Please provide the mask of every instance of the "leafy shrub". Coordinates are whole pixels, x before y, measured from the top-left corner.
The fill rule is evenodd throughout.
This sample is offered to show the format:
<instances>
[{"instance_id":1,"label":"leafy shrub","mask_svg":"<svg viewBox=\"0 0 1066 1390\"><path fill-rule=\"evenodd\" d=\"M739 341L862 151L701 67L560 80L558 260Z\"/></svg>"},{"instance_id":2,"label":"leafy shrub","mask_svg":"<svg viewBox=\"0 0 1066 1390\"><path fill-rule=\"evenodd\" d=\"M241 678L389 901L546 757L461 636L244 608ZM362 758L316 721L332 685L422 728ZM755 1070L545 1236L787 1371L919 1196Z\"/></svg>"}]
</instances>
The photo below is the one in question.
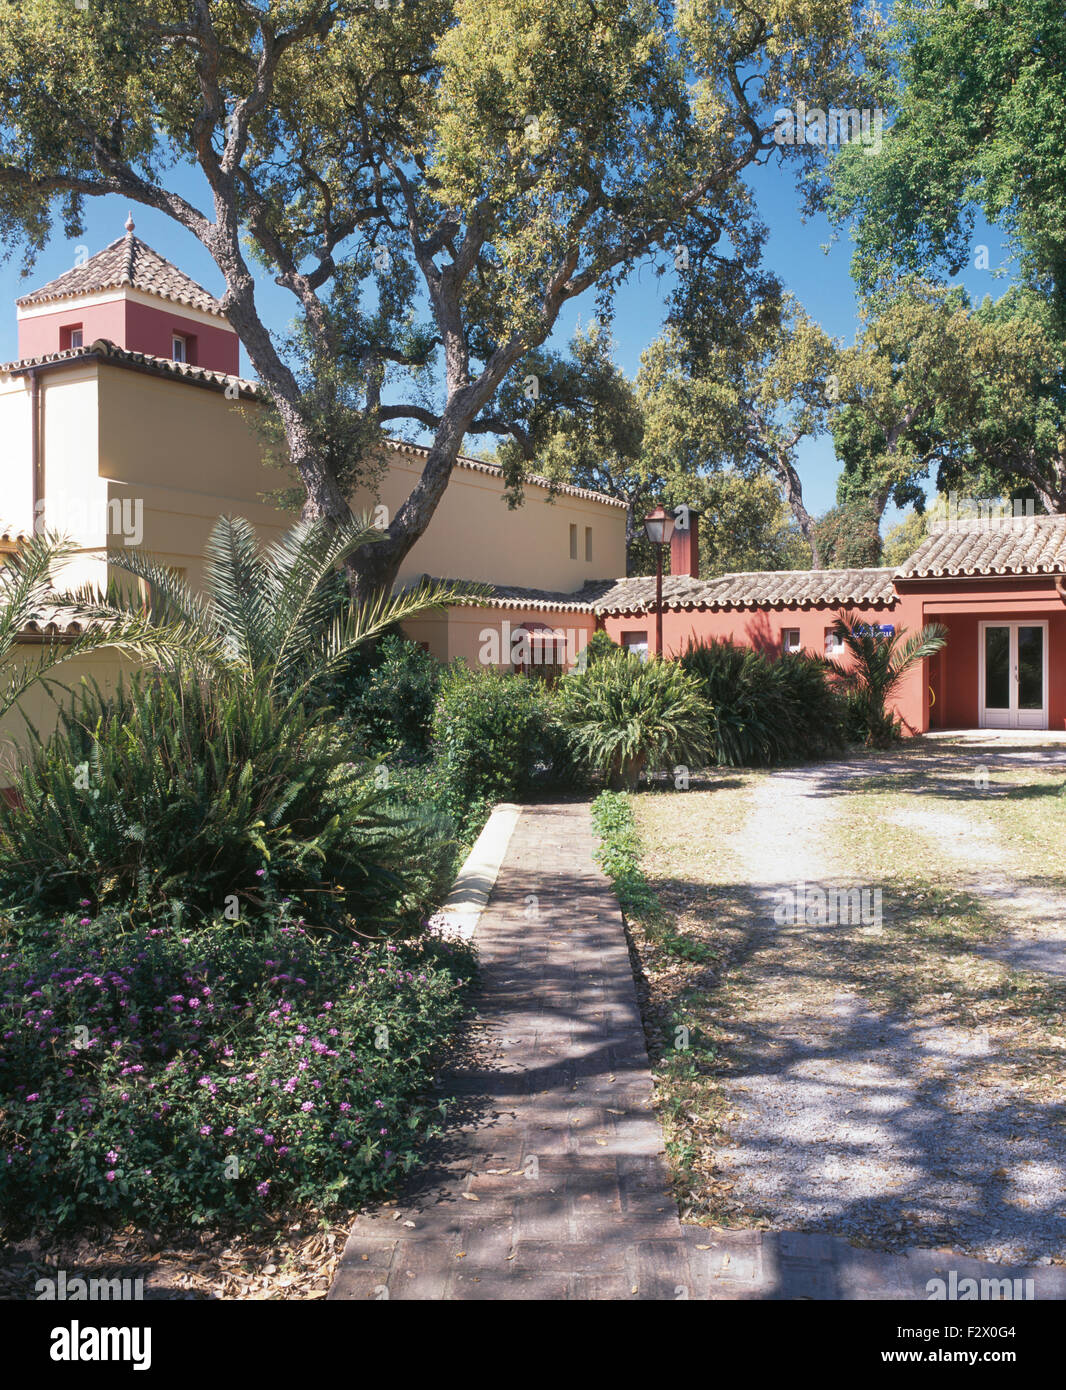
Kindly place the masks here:
<instances>
[{"instance_id":1,"label":"leafy shrub","mask_svg":"<svg viewBox=\"0 0 1066 1390\"><path fill-rule=\"evenodd\" d=\"M796 761L833 755L841 750L845 741L844 729L845 709L838 692L828 677L827 665L822 658L802 652L782 654L772 665L788 714L786 728L787 748L785 761Z\"/></svg>"},{"instance_id":2,"label":"leafy shrub","mask_svg":"<svg viewBox=\"0 0 1066 1390\"><path fill-rule=\"evenodd\" d=\"M612 655L622 649L615 643L603 629L594 632L579 655L579 661L583 661L583 669L608 656Z\"/></svg>"},{"instance_id":3,"label":"leafy shrub","mask_svg":"<svg viewBox=\"0 0 1066 1390\"><path fill-rule=\"evenodd\" d=\"M430 747L433 711L443 668L438 661L397 630L388 633L374 644L358 648L317 694L358 734L368 752L376 757L387 756L391 762L411 763L427 756Z\"/></svg>"},{"instance_id":4,"label":"leafy shrub","mask_svg":"<svg viewBox=\"0 0 1066 1390\"><path fill-rule=\"evenodd\" d=\"M388 748L398 744L404 756L414 758L425 755L429 749L434 709L443 669L440 663L416 643L396 634L389 634L378 645L378 660L367 681L360 699L345 712L358 723L371 746L378 748Z\"/></svg>"},{"instance_id":5,"label":"leafy shrub","mask_svg":"<svg viewBox=\"0 0 1066 1390\"><path fill-rule=\"evenodd\" d=\"M423 853L444 831L432 817L401 808L377 787L349 738L331 721L296 704L278 706L258 680L215 687L174 675L137 677L108 700L90 689L62 716L55 736L25 765L17 779L19 807L0 806L0 893L8 902L70 911L78 900L158 910L177 899L195 916L221 912L229 899L244 914L260 912L275 898L290 897L314 924L339 925L351 915L364 927L419 916L433 897L439 854ZM416 873L404 878L414 855Z\"/></svg>"},{"instance_id":6,"label":"leafy shrub","mask_svg":"<svg viewBox=\"0 0 1066 1390\"><path fill-rule=\"evenodd\" d=\"M676 662L656 660L645 662L624 650L602 658L583 672L571 672L558 689L557 716L570 731L576 753L591 770L602 772L612 788L635 787L644 768L657 769L674 762L699 765L708 751L710 714L696 681Z\"/></svg>"},{"instance_id":7,"label":"leafy shrub","mask_svg":"<svg viewBox=\"0 0 1066 1390\"><path fill-rule=\"evenodd\" d=\"M432 767L423 774L426 793L470 835L479 829L493 803L527 795L539 780L546 780L560 759L559 745L551 729L552 696L541 683L490 667L473 670L458 662L444 673L433 719L434 758Z\"/></svg>"},{"instance_id":8,"label":"leafy shrub","mask_svg":"<svg viewBox=\"0 0 1066 1390\"><path fill-rule=\"evenodd\" d=\"M420 1101L462 1012L469 955L434 942L343 946L312 936L283 913L257 933L223 920L191 930L112 915L33 924L0 955L0 1215L8 1225L55 1227L96 1220L186 1225L252 1217L298 1203L323 1211L379 1196L416 1161L416 1150L440 1117Z\"/></svg>"},{"instance_id":9,"label":"leafy shrub","mask_svg":"<svg viewBox=\"0 0 1066 1390\"><path fill-rule=\"evenodd\" d=\"M843 739L843 704L826 677L826 663L803 653L785 654L775 662L753 649L723 640L698 643L690 642L679 663L698 683L713 712L711 726L715 761L721 766L761 766L819 757L840 749Z\"/></svg>"}]
</instances>

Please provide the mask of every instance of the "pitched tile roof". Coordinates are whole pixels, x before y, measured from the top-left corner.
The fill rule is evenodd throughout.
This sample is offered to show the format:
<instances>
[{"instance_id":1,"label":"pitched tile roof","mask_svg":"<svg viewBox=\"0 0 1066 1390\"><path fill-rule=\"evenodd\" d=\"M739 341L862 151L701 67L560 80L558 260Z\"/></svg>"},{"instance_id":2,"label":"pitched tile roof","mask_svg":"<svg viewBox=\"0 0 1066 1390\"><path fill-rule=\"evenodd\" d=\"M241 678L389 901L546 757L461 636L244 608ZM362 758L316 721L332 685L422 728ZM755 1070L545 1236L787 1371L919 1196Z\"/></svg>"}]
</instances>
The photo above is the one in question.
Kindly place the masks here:
<instances>
[{"instance_id":1,"label":"pitched tile roof","mask_svg":"<svg viewBox=\"0 0 1066 1390\"><path fill-rule=\"evenodd\" d=\"M938 523L917 549L895 572L898 578L1066 573L1066 515L1042 515L996 518L960 518Z\"/></svg>"},{"instance_id":2,"label":"pitched tile roof","mask_svg":"<svg viewBox=\"0 0 1066 1390\"><path fill-rule=\"evenodd\" d=\"M762 606L837 605L861 604L865 606L895 603L891 569L855 569L832 571L753 572L700 580L684 576L665 576L663 582L663 607L676 610L745 608ZM643 614L653 610L656 586L655 577L641 576L626 579L586 581L581 588L570 593L498 584L486 586L484 601L489 607L538 609L603 614ZM463 583L457 580L442 581L435 582Z\"/></svg>"},{"instance_id":3,"label":"pitched tile roof","mask_svg":"<svg viewBox=\"0 0 1066 1390\"><path fill-rule=\"evenodd\" d=\"M606 591L617 582L612 580L588 581L581 589L573 592L564 592L500 584L484 584L474 587L478 606L511 609L528 609L548 611L593 613L590 595ZM411 585L444 583L460 588L469 581L454 579L444 579L426 574L411 581Z\"/></svg>"},{"instance_id":4,"label":"pitched tile roof","mask_svg":"<svg viewBox=\"0 0 1066 1390\"><path fill-rule=\"evenodd\" d=\"M682 576L663 578L663 607L678 610L748 608L764 606L792 607L807 604L839 605L844 604L892 604L896 597L892 583L893 571L889 568L807 571L764 571L733 573L706 580L700 580ZM645 612L655 603L655 580L650 576L617 581L592 600L596 613Z\"/></svg>"},{"instance_id":5,"label":"pitched tile roof","mask_svg":"<svg viewBox=\"0 0 1066 1390\"><path fill-rule=\"evenodd\" d=\"M17 374L34 367L53 366L85 360L103 358L118 366L189 382L193 384L223 389L235 385L242 398L265 398L265 393L257 382L198 366L119 347L108 339L98 339L89 345L0 364L0 373Z\"/></svg>"},{"instance_id":6,"label":"pitched tile roof","mask_svg":"<svg viewBox=\"0 0 1066 1390\"><path fill-rule=\"evenodd\" d=\"M218 300L170 262L134 235L132 229L81 265L76 266L45 285L18 299L16 304L28 306L126 286L198 309L223 319L225 315Z\"/></svg>"}]
</instances>

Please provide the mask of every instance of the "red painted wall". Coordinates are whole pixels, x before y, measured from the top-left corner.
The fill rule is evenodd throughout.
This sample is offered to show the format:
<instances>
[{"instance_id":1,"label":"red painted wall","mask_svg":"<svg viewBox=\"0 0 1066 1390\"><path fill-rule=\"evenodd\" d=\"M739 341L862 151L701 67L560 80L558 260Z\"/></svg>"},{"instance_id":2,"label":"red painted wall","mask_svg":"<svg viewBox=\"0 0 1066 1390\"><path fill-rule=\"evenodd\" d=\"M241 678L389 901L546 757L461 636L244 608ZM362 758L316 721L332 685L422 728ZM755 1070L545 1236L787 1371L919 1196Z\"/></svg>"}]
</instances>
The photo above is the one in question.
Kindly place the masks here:
<instances>
[{"instance_id":1,"label":"red painted wall","mask_svg":"<svg viewBox=\"0 0 1066 1390\"><path fill-rule=\"evenodd\" d=\"M74 301L62 305L53 312L30 318L18 317L18 351L20 359L36 357L61 351L61 328L82 324L84 346L99 338L103 338L125 347L126 325L125 304L123 300L115 300L107 303L83 306Z\"/></svg>"},{"instance_id":2,"label":"red painted wall","mask_svg":"<svg viewBox=\"0 0 1066 1390\"><path fill-rule=\"evenodd\" d=\"M1048 622L1048 728L1054 730L1066 729L1066 611L1012 607L1009 612L987 611L983 613L946 614L934 612L925 620L942 622L949 630L948 646L943 654L943 665L937 703L941 708L938 716L934 705L933 728L978 728L980 715L979 666L980 622L1000 619L1005 622L1044 621Z\"/></svg>"},{"instance_id":3,"label":"red painted wall","mask_svg":"<svg viewBox=\"0 0 1066 1390\"><path fill-rule=\"evenodd\" d=\"M774 657L781 654L783 629L798 628L803 649L813 655L825 655L825 632L840 611L839 606L819 606L802 609L772 608L752 610L724 610L664 611L663 642L666 656L677 656L691 640L727 640L752 647ZM908 732L923 732L928 726L928 687L923 670L915 669L905 680L894 705ZM853 609L860 621L879 626L912 627L921 624L920 602L911 597L897 601L894 607ZM637 617L607 616L602 624L613 640L621 642L624 633L646 631L651 649L655 640L655 621L653 613Z\"/></svg>"},{"instance_id":4,"label":"red painted wall","mask_svg":"<svg viewBox=\"0 0 1066 1390\"><path fill-rule=\"evenodd\" d=\"M239 373L239 338L226 327L184 317L175 305L171 311L161 299L157 308L125 298L105 303L80 305L75 301L68 302L54 312L18 320L18 349L20 358L36 357L60 351L64 346L62 328L81 323L85 347L100 337L126 349L166 358L172 356L172 334L179 333L186 337L189 363L231 375Z\"/></svg>"},{"instance_id":5,"label":"red painted wall","mask_svg":"<svg viewBox=\"0 0 1066 1390\"><path fill-rule=\"evenodd\" d=\"M1066 729L1066 606L1050 578L1028 576L1015 579L900 582L892 608L854 609L860 621L915 632L925 624L938 621L948 628L947 645L939 655L909 672L893 705L908 732L923 732L930 728L975 728L979 726L978 645L979 621L1040 619L1048 621L1049 729ZM804 651L824 655L824 635L839 610L835 607L815 606L800 610L770 607L753 610L664 611L664 654L676 657L691 640L729 639L775 656L780 653L784 628L798 628ZM608 616L601 623L613 640L621 642L624 632L646 632L651 648L655 640L655 615L647 614L634 617Z\"/></svg>"}]
</instances>

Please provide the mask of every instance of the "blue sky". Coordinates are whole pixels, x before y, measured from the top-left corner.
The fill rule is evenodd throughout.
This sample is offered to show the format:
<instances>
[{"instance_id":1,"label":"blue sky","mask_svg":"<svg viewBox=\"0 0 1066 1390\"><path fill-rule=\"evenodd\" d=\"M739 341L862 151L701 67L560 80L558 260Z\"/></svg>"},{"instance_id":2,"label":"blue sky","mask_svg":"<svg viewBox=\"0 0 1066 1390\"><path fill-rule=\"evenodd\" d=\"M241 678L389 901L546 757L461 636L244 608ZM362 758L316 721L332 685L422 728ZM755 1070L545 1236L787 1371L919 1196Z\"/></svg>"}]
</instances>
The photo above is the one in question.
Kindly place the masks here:
<instances>
[{"instance_id":1,"label":"blue sky","mask_svg":"<svg viewBox=\"0 0 1066 1390\"><path fill-rule=\"evenodd\" d=\"M808 311L831 335L852 341L857 328L856 297L849 270L852 247L846 233L825 251L833 236L827 220L819 216L802 223L792 173L773 164L752 175L760 214L769 229L765 260ZM0 267L0 292L10 308L0 319L0 362L17 356L14 299L72 267L81 243L93 254L122 234L128 210L133 212L137 235L214 293L222 292L222 279L211 258L195 238L160 213L110 197L87 200L85 237L71 244L58 228L28 280L21 278L18 252ZM641 354L661 329L671 277L658 278L647 268L634 274L619 293L613 330L620 364L630 376L636 372ZM833 505L838 468L829 436L803 442L798 456L807 508L817 515ZM283 329L293 316L294 300L264 275L259 276L256 298L270 328ZM596 313L591 292L566 307L553 338L554 346L564 347L578 321L587 323ZM1002 293L1006 286L989 272L973 269L973 258L960 279L974 298ZM981 225L973 241L988 245L991 266L1000 265L1007 256L1000 233ZM182 192L198 203L196 176L191 173L180 181ZM891 507L885 518L885 531L899 517ZM242 349L242 371L250 371Z\"/></svg>"}]
</instances>

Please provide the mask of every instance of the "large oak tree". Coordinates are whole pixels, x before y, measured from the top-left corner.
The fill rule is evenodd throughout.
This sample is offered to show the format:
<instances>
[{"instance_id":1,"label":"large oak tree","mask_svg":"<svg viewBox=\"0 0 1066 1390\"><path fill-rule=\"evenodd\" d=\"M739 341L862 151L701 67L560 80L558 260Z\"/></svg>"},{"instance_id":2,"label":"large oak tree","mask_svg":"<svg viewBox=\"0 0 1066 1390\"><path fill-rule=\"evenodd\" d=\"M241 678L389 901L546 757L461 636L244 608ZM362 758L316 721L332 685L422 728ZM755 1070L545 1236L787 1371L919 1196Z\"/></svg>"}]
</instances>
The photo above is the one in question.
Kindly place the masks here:
<instances>
[{"instance_id":1,"label":"large oak tree","mask_svg":"<svg viewBox=\"0 0 1066 1390\"><path fill-rule=\"evenodd\" d=\"M32 255L44 245L57 215L70 236L80 236L85 199L113 193L166 214L204 244L225 279L222 303L278 413L289 457L305 489L304 515L340 521L376 442L391 430L422 430L430 442L423 472L380 543L356 557L356 588L385 587L434 514L466 434L511 434L515 422L498 411L500 386L548 336L566 302L592 289L606 313L614 288L639 259L744 244L752 210L742 171L772 157L792 160L799 170L820 156L814 146L780 147L773 140L773 111L800 98L826 106L864 105L863 55L878 44L857 0L773 0L756 8L699 0L379 0L87 0L27 0L0 8L0 234ZM256 263L292 294L299 321L296 356L267 327L256 299ZM188 193L190 165L203 196Z\"/></svg>"}]
</instances>

